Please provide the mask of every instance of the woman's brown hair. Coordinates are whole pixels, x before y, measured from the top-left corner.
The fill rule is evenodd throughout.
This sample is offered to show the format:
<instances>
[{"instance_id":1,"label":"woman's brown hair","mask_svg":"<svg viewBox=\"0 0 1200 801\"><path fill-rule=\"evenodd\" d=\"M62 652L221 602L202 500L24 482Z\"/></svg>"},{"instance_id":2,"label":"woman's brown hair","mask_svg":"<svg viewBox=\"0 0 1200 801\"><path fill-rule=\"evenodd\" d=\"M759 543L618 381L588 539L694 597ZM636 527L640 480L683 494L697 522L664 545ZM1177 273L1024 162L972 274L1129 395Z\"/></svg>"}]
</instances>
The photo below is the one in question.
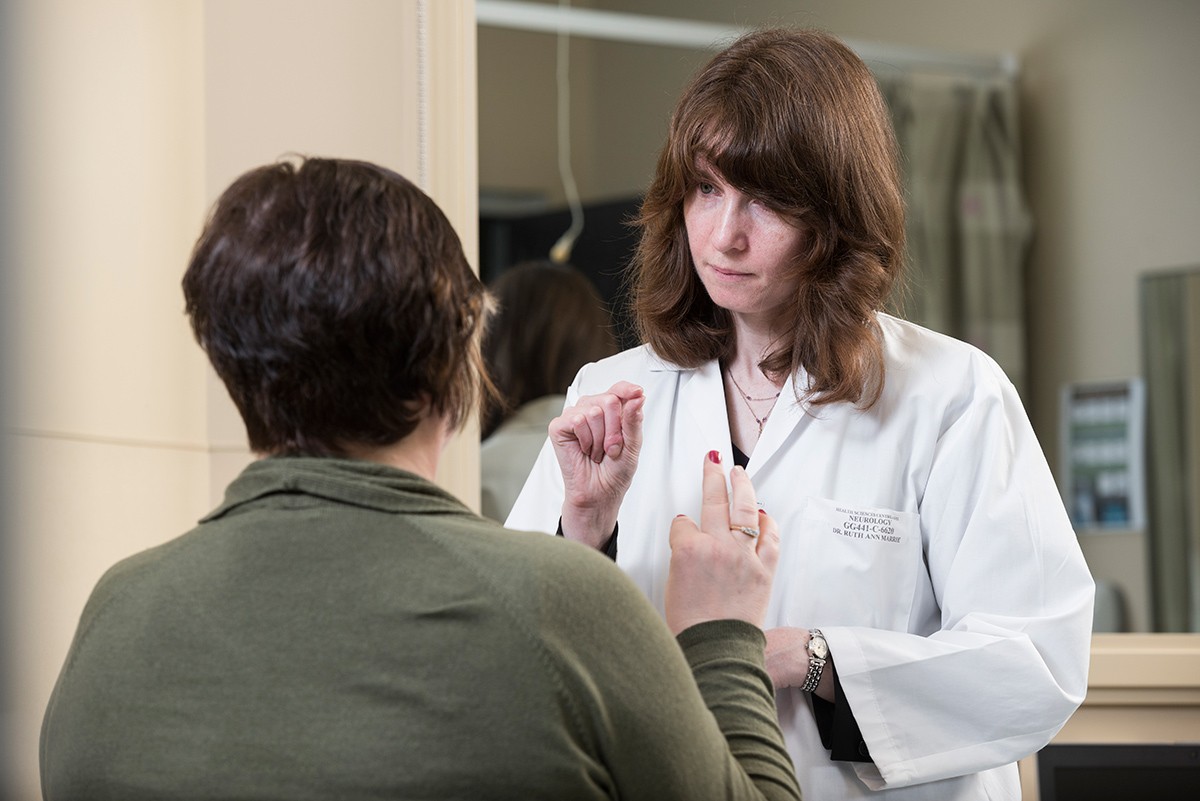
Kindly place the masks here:
<instances>
[{"instance_id":1,"label":"woman's brown hair","mask_svg":"<svg viewBox=\"0 0 1200 801\"><path fill-rule=\"evenodd\" d=\"M549 395L562 395L582 365L613 355L617 348L608 309L588 278L574 267L546 261L532 261L513 266L499 275L489 286L498 306L484 337L484 359L503 400L485 409L481 433L485 439L514 411L527 402Z\"/></svg>"},{"instance_id":2,"label":"woman's brown hair","mask_svg":"<svg viewBox=\"0 0 1200 801\"><path fill-rule=\"evenodd\" d=\"M278 455L345 456L351 447L390 445L407 436L427 413L443 416L452 426L460 426L477 407L480 392L493 392L482 366L479 340L487 308L487 292L466 262L458 237L443 213L427 195L399 174L366 162L309 158L297 164L283 162L254 169L237 179L220 197L194 249L183 283L186 307L196 337L237 405L254 452Z\"/></svg>"},{"instance_id":3,"label":"woman's brown hair","mask_svg":"<svg viewBox=\"0 0 1200 801\"><path fill-rule=\"evenodd\" d=\"M672 115L667 141L635 224L642 230L631 276L634 314L640 335L663 357L688 368L732 355L735 345L731 315L711 302L692 264L683 214L683 199L704 178L698 168L702 161L711 164L730 185L755 198L805 231L803 250L793 267L801 278L795 296L787 299L784 314L793 324L759 366L770 376L806 373L807 385L796 387L813 405L847 401L869 408L882 392L884 374L881 335L875 316L901 275L904 246L904 207L896 143L888 112L872 75L857 55L834 37L813 30L773 29L749 33L712 59L688 84Z\"/></svg>"}]
</instances>

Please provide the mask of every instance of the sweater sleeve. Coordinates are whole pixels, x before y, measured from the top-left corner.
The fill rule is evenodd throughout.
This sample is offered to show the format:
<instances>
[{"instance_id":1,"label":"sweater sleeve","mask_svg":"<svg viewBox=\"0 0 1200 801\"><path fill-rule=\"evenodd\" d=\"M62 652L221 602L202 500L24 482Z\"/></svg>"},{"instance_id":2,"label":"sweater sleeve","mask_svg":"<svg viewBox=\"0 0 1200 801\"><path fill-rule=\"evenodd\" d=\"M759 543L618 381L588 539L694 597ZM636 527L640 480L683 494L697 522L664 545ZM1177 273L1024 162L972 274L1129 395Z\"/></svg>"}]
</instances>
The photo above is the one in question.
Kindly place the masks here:
<instances>
[{"instance_id":1,"label":"sweater sleeve","mask_svg":"<svg viewBox=\"0 0 1200 801\"><path fill-rule=\"evenodd\" d=\"M749 624L732 620L722 620L696 625L680 633L678 640L705 704L714 717L732 755L756 792L738 797L800 798L800 792L778 723L772 683L765 669L764 654L765 638L761 630Z\"/></svg>"},{"instance_id":2,"label":"sweater sleeve","mask_svg":"<svg viewBox=\"0 0 1200 801\"><path fill-rule=\"evenodd\" d=\"M704 801L708 799L799 799L800 792L777 719L773 688L765 667L765 638L760 628L735 620L715 621L691 627L674 639L655 610L623 573L600 554L590 550L586 574L555 576L572 588L568 598L556 593L559 603L554 607L563 689L575 709L579 741L602 762L617 797L642 801Z\"/></svg>"}]
</instances>

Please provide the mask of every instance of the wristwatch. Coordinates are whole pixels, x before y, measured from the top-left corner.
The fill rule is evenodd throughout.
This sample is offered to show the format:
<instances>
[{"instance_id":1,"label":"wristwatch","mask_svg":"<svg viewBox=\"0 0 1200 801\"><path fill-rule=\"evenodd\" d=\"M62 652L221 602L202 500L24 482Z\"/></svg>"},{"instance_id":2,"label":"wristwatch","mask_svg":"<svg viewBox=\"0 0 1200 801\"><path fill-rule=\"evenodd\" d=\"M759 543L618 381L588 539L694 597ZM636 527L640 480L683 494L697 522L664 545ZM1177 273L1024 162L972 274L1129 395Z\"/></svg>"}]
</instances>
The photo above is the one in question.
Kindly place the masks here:
<instances>
[{"instance_id":1,"label":"wristwatch","mask_svg":"<svg viewBox=\"0 0 1200 801\"><path fill-rule=\"evenodd\" d=\"M799 689L804 692L812 693L816 688L822 675L828 656L828 648L826 640L819 629L810 629L810 638L806 646L809 657L809 664L806 676Z\"/></svg>"}]
</instances>

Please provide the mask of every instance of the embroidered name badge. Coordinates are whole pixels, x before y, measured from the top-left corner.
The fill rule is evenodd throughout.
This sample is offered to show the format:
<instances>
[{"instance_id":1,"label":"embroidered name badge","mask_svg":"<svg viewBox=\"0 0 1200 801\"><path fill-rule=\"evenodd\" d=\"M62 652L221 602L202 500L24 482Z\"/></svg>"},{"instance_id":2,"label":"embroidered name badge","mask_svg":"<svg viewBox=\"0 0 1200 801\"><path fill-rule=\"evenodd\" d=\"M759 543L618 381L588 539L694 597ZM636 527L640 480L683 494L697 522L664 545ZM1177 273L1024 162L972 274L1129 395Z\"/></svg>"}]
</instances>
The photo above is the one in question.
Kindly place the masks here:
<instances>
[{"instance_id":1,"label":"embroidered name badge","mask_svg":"<svg viewBox=\"0 0 1200 801\"><path fill-rule=\"evenodd\" d=\"M822 517L833 533L849 540L899 545L905 542L912 527L913 513L899 512L885 509L859 508L847 506L830 500L810 498L810 512Z\"/></svg>"}]
</instances>

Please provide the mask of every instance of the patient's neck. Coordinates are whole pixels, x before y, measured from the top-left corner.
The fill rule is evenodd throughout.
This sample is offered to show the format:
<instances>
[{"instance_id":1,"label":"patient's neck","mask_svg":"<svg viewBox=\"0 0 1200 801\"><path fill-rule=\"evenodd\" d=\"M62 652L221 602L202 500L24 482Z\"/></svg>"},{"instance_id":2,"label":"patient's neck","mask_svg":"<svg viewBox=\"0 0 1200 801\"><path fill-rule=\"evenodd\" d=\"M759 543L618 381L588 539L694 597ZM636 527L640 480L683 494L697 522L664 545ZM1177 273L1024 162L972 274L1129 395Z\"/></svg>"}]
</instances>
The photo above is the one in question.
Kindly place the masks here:
<instances>
[{"instance_id":1,"label":"patient's neck","mask_svg":"<svg viewBox=\"0 0 1200 801\"><path fill-rule=\"evenodd\" d=\"M366 445L355 445L347 448L347 457L380 463L416 474L431 481L435 480L441 454L449 439L450 431L444 418L426 416L410 434L398 442L386 446Z\"/></svg>"}]
</instances>

